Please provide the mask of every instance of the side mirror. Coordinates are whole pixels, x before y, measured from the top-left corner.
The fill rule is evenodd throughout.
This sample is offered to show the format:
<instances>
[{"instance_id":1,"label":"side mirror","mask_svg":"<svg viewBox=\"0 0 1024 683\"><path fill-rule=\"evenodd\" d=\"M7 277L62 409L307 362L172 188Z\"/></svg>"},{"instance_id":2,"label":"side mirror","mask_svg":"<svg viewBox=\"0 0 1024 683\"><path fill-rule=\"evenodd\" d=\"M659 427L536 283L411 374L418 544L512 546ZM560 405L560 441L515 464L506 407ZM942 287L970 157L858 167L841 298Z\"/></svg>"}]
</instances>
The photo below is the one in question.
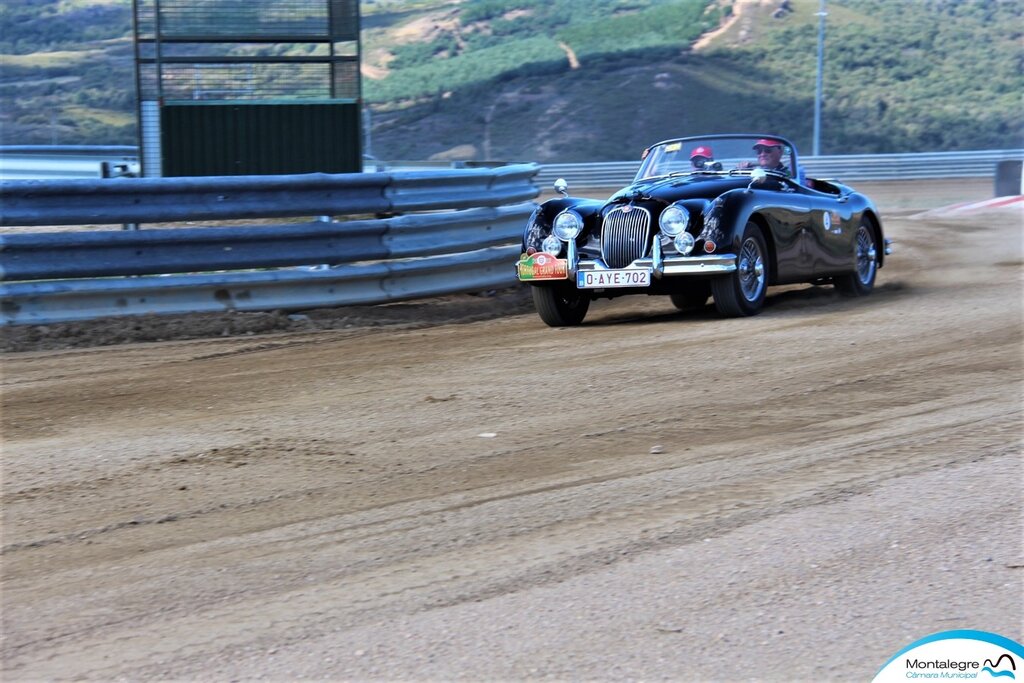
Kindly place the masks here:
<instances>
[{"instance_id":1,"label":"side mirror","mask_svg":"<svg viewBox=\"0 0 1024 683\"><path fill-rule=\"evenodd\" d=\"M555 191L564 196L568 196L567 190L568 186L567 181L563 178L559 178L555 180L553 186Z\"/></svg>"}]
</instances>

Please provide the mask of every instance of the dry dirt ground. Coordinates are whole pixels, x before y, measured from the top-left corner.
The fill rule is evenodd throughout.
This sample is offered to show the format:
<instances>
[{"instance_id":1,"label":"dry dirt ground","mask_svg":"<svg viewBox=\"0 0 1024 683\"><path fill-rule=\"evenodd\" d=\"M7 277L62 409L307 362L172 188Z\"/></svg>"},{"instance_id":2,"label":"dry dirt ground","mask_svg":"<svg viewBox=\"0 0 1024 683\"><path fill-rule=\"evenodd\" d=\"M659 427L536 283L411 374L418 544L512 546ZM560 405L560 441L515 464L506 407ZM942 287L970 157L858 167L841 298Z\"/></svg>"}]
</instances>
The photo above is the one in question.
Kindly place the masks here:
<instances>
[{"instance_id":1,"label":"dry dirt ground","mask_svg":"<svg viewBox=\"0 0 1024 683\"><path fill-rule=\"evenodd\" d=\"M773 290L762 316L721 320L712 309L677 313L666 300L630 298L598 304L582 328L547 329L512 292L407 305L407 315L363 312L341 324L240 336L212 327L213 337L15 352L3 356L2 608L4 680L587 679L722 680L867 680L899 648L934 631L971 627L1023 639L1024 553L1022 549L1022 226L1019 212L926 222L891 214L885 225L898 246L870 298L842 300L828 286Z\"/></svg>"}]
</instances>

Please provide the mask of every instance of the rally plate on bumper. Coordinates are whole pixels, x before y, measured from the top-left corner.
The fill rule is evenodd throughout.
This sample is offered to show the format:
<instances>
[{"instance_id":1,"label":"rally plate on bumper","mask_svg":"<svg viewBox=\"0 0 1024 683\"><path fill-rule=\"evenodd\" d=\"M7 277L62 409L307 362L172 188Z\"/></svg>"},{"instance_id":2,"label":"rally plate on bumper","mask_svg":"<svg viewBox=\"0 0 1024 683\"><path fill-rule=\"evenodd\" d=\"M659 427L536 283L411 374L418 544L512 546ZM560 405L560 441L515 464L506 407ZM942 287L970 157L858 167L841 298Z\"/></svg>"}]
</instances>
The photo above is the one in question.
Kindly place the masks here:
<instances>
[{"instance_id":1,"label":"rally plate on bumper","mask_svg":"<svg viewBox=\"0 0 1024 683\"><path fill-rule=\"evenodd\" d=\"M619 287L650 287L651 281L652 269L595 270L581 271L576 273L577 289L595 289Z\"/></svg>"}]
</instances>

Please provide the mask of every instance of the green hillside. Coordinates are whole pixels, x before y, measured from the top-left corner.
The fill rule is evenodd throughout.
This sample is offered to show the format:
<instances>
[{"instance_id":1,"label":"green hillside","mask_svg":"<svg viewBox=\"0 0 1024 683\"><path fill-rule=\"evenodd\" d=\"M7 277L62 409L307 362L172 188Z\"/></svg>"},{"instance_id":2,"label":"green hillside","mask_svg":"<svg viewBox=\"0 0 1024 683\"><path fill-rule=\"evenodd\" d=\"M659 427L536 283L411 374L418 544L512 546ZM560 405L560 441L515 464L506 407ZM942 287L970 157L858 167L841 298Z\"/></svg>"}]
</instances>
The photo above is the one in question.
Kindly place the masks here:
<instances>
[{"instance_id":1,"label":"green hillside","mask_svg":"<svg viewBox=\"0 0 1024 683\"><path fill-rule=\"evenodd\" d=\"M363 93L372 110L371 152L383 159L461 158L552 161L618 160L634 158L647 143L664 137L719 131L770 131L788 135L809 153L812 129L818 0L789 0L787 11L775 0L363 0ZM822 152L827 154L1024 147L1021 111L1024 76L1024 3L1008 0L828 0ZM135 143L130 0L6 0L0 7L0 141L4 144L131 144ZM693 50L696 40L719 25L726 28L707 45Z\"/></svg>"},{"instance_id":2,"label":"green hillside","mask_svg":"<svg viewBox=\"0 0 1024 683\"><path fill-rule=\"evenodd\" d=\"M570 51L578 61L635 53L685 49L704 32L717 27L725 12L710 0L480 0L439 7L427 15L435 18L434 26L408 32L417 41L395 44L396 30L368 30L365 43L372 49L383 49L387 55L388 77L378 80L370 78L363 84L367 101L377 103L436 95L491 81L558 73L570 67Z\"/></svg>"},{"instance_id":3,"label":"green hillside","mask_svg":"<svg viewBox=\"0 0 1024 683\"><path fill-rule=\"evenodd\" d=\"M608 17L608 24L659 15L657 37L637 48L610 36L628 32L626 22L600 40L573 42L573 25L547 33L575 50L580 66L573 69L565 55L551 62L549 49L536 62L489 81L469 83L424 97L413 87L404 88L407 100L397 100L395 84L402 83L404 66L380 80L365 79L364 90L376 109L373 150L381 158L462 157L577 161L632 158L649 142L671 136L718 131L772 131L788 135L809 152L811 147L816 67L818 0L791 0L788 11L779 11L781 2L739 0L710 3L634 3L631 13ZM852 153L1024 147L1021 116L1024 3L977 0L828 0L822 153ZM474 26L437 8L430 45L442 45ZM733 18L726 32L698 51L690 50L694 36L686 30L709 18ZM450 67L448 82L456 82L460 54L442 49L425 55L409 71ZM686 22L672 22L666 13L685 8L691 12ZM501 0L504 9L533 6L528 0ZM404 46L391 51L400 60ZM518 39L543 41L547 36Z\"/></svg>"},{"instance_id":4,"label":"green hillside","mask_svg":"<svg viewBox=\"0 0 1024 683\"><path fill-rule=\"evenodd\" d=\"M131 38L131 1L127 0L6 0L0 4L0 144L135 144L133 48Z\"/></svg>"}]
</instances>

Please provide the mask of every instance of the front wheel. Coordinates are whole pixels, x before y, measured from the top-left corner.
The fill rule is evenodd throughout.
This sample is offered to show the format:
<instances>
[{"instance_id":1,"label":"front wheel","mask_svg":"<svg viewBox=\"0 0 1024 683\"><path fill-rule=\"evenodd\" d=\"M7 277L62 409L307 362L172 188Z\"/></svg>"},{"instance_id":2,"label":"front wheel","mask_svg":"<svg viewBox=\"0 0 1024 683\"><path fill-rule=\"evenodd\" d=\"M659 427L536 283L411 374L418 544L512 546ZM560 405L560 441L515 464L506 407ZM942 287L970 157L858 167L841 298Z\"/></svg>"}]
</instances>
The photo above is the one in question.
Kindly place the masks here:
<instances>
[{"instance_id":1,"label":"front wheel","mask_svg":"<svg viewBox=\"0 0 1024 683\"><path fill-rule=\"evenodd\" d=\"M763 306L766 294L768 274L768 253L765 241L760 229L754 222L748 222L744 230L737 260L737 269L729 274L715 278L710 282L716 308L720 314L729 317L753 316L760 312Z\"/></svg>"},{"instance_id":2,"label":"front wheel","mask_svg":"<svg viewBox=\"0 0 1024 683\"><path fill-rule=\"evenodd\" d=\"M568 284L540 285L531 286L531 293L535 307L542 321L551 327L563 327L580 325L585 317L591 301L589 293L583 292Z\"/></svg>"},{"instance_id":3,"label":"front wheel","mask_svg":"<svg viewBox=\"0 0 1024 683\"><path fill-rule=\"evenodd\" d=\"M877 272L877 245L870 225L867 220L862 220L856 235L854 247L854 256L855 272L837 276L833 280L836 289L842 296L853 297L866 296L872 292Z\"/></svg>"},{"instance_id":4,"label":"front wheel","mask_svg":"<svg viewBox=\"0 0 1024 683\"><path fill-rule=\"evenodd\" d=\"M704 279L685 283L685 288L671 294L670 297L671 301L676 308L680 310L686 310L703 307L711 295L710 283Z\"/></svg>"}]
</instances>

